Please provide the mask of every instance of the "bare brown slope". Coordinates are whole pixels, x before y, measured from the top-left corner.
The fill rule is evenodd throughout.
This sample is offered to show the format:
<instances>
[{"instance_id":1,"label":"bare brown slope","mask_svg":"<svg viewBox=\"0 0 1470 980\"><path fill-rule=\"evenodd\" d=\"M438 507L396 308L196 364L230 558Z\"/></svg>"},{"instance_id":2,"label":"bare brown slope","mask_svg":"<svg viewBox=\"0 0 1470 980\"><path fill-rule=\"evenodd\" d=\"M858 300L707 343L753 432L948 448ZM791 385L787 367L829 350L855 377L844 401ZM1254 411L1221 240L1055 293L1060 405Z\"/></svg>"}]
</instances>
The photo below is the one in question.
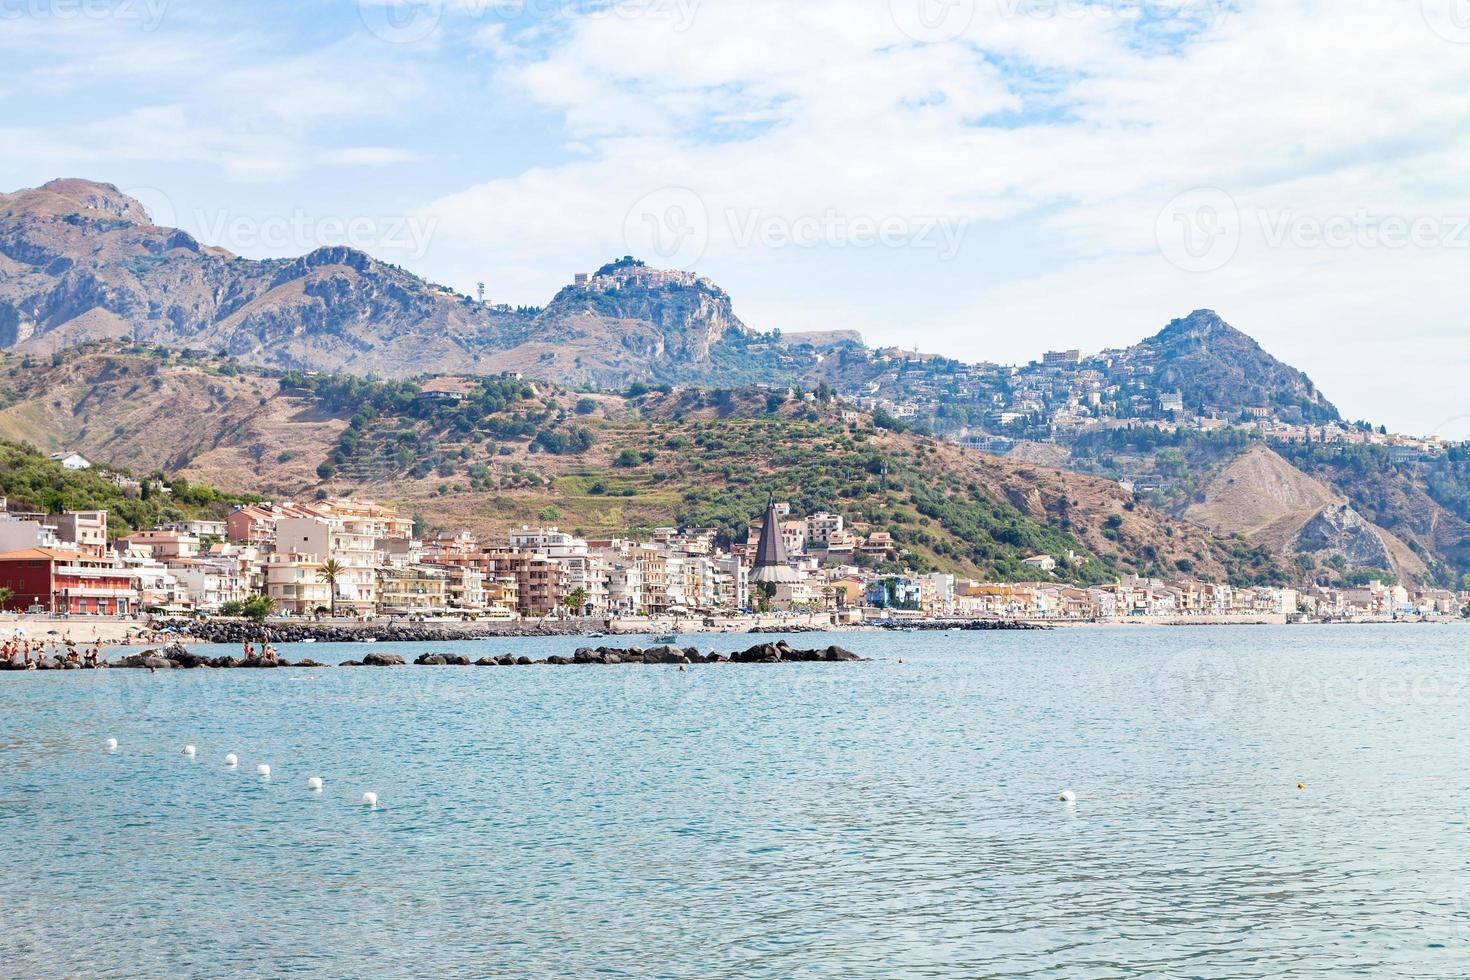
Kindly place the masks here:
<instances>
[{"instance_id":1,"label":"bare brown slope","mask_svg":"<svg viewBox=\"0 0 1470 980\"><path fill-rule=\"evenodd\" d=\"M1310 518L1324 507L1342 502L1342 497L1325 485L1298 470L1268 447L1257 445L1242 452L1209 482L1203 492L1204 499L1191 503L1183 513L1187 519L1220 533L1240 533L1252 537L1268 535L1273 545L1280 546Z\"/></svg>"},{"instance_id":2,"label":"bare brown slope","mask_svg":"<svg viewBox=\"0 0 1470 980\"><path fill-rule=\"evenodd\" d=\"M1324 483L1301 471L1268 447L1256 444L1239 454L1208 483L1202 493L1203 499L1192 502L1183 512L1183 517L1218 534L1241 534L1288 560L1295 557L1295 544L1302 529L1326 510L1347 506L1347 499ZM1390 555L1393 571L1402 578L1421 579L1429 573L1424 563L1402 540L1381 527L1371 526Z\"/></svg>"},{"instance_id":3,"label":"bare brown slope","mask_svg":"<svg viewBox=\"0 0 1470 980\"><path fill-rule=\"evenodd\" d=\"M30 369L20 369L21 359L13 356L5 364L14 389L15 403L0 411L0 438L30 443L48 451L77 451L93 460L144 473L159 469L235 491L295 492L315 480L315 467L335 443L347 422L321 414L313 402L282 396L278 380L254 374L222 373L215 367L170 356L146 357L96 351L69 355L58 367L36 361Z\"/></svg>"}]
</instances>

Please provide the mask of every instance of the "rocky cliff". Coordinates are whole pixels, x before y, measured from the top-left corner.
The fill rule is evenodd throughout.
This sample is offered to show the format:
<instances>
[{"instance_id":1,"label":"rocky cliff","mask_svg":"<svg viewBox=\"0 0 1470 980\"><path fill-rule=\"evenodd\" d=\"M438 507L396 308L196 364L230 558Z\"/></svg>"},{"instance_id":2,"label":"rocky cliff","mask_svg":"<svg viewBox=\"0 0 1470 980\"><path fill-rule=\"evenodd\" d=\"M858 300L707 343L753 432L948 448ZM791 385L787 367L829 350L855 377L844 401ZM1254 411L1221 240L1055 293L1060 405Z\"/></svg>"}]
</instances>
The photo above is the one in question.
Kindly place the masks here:
<instances>
[{"instance_id":1,"label":"rocky cliff","mask_svg":"<svg viewBox=\"0 0 1470 980\"><path fill-rule=\"evenodd\" d=\"M1186 405L1191 410L1214 409L1234 414L1248 408L1270 408L1277 416L1316 420L1338 419L1339 413L1305 374L1270 355L1254 339L1230 325L1212 310L1200 310L1173 322L1129 352L1151 362L1155 386L1162 391L1181 391Z\"/></svg>"},{"instance_id":2,"label":"rocky cliff","mask_svg":"<svg viewBox=\"0 0 1470 980\"><path fill-rule=\"evenodd\" d=\"M647 269L630 258L611 264L585 284L566 288L541 312L490 308L349 247L324 247L294 259L249 260L201 243L185 232L155 225L142 205L110 185L68 178L0 197L0 347L47 351L96 339L125 338L228 355L253 364L403 377L454 370L487 373L513 369L568 382L614 385L683 368L694 377L709 369L712 348L745 332L726 293L704 279Z\"/></svg>"}]
</instances>

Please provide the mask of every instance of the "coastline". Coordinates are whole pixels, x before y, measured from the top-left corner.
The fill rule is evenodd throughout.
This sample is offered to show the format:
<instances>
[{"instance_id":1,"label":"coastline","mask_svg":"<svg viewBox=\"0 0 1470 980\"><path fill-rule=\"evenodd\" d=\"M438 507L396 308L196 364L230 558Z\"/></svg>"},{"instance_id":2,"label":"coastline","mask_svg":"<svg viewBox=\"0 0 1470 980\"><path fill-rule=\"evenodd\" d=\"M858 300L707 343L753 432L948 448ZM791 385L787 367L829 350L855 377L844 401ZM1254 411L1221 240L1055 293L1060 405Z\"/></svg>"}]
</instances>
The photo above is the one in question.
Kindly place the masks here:
<instances>
[{"instance_id":1,"label":"coastline","mask_svg":"<svg viewBox=\"0 0 1470 980\"><path fill-rule=\"evenodd\" d=\"M826 613L801 616L738 616L704 621L635 619L528 620L479 622L326 621L274 619L259 623L238 619L137 621L108 619L26 617L0 617L0 636L50 644L111 647L143 647L173 642L198 643L233 643L266 639L276 643L325 642L353 643L359 642L448 643L470 640L506 638L568 637L603 638L665 636L685 637L813 633L1018 631L1088 628L1237 626L1452 625L1470 620L1442 618L1358 619L1310 623L1292 622L1282 615L1139 617L1124 619L888 619L856 623L834 622Z\"/></svg>"}]
</instances>

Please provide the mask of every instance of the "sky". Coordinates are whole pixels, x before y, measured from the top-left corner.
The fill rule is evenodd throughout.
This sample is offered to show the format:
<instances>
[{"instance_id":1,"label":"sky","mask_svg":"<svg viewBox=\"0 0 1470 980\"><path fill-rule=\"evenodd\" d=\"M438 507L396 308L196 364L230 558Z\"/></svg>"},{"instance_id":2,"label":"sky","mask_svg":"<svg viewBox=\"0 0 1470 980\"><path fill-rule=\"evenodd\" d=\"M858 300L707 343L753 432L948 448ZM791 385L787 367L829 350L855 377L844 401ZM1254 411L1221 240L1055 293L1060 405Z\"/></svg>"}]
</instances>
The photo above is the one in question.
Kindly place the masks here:
<instances>
[{"instance_id":1,"label":"sky","mask_svg":"<svg viewBox=\"0 0 1470 980\"><path fill-rule=\"evenodd\" d=\"M574 275L624 254L708 275L732 294L738 315L755 330L859 329L871 344L908 346L971 360L1026 363L1047 349L1125 347L1193 310L1208 307L1311 376L1344 413L1408 433L1470 437L1470 0L392 0L0 0L0 191L70 175L113 183L145 203L155 220L250 257L294 256L322 244L350 244L469 294L483 281L490 301L541 306Z\"/></svg>"}]
</instances>

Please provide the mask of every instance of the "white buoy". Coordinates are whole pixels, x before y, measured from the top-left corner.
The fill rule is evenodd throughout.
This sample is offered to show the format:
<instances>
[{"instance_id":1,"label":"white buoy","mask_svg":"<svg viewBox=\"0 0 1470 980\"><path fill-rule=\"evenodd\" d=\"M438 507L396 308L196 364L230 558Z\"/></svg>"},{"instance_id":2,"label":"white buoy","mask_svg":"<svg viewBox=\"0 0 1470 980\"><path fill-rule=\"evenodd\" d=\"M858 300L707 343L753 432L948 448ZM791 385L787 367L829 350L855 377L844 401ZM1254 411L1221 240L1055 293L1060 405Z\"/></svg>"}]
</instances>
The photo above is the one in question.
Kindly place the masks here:
<instances>
[{"instance_id":1,"label":"white buoy","mask_svg":"<svg viewBox=\"0 0 1470 980\"><path fill-rule=\"evenodd\" d=\"M105 749L110 752L115 751L118 747L118 740L115 738L108 738L105 742Z\"/></svg>"},{"instance_id":2,"label":"white buoy","mask_svg":"<svg viewBox=\"0 0 1470 980\"><path fill-rule=\"evenodd\" d=\"M192 757L196 755L196 747L191 744L183 746L182 754L189 757Z\"/></svg>"},{"instance_id":3,"label":"white buoy","mask_svg":"<svg viewBox=\"0 0 1470 980\"><path fill-rule=\"evenodd\" d=\"M307 785L309 790L318 792L322 791L324 784L323 779L317 776L313 776L308 778Z\"/></svg>"},{"instance_id":4,"label":"white buoy","mask_svg":"<svg viewBox=\"0 0 1470 980\"><path fill-rule=\"evenodd\" d=\"M379 798L377 793L373 792L365 792L362 797L362 804L371 807L377 807Z\"/></svg>"},{"instance_id":5,"label":"white buoy","mask_svg":"<svg viewBox=\"0 0 1470 980\"><path fill-rule=\"evenodd\" d=\"M227 768L235 768L238 764L238 758L234 753L230 753L225 756L224 763Z\"/></svg>"},{"instance_id":6,"label":"white buoy","mask_svg":"<svg viewBox=\"0 0 1470 980\"><path fill-rule=\"evenodd\" d=\"M271 773L271 769L269 765L265 764L259 764L256 768L257 775L268 778Z\"/></svg>"},{"instance_id":7,"label":"white buoy","mask_svg":"<svg viewBox=\"0 0 1470 980\"><path fill-rule=\"evenodd\" d=\"M1075 803L1077 800L1077 796L1072 790L1068 789L1061 793L1059 798L1061 802L1068 803Z\"/></svg>"}]
</instances>

